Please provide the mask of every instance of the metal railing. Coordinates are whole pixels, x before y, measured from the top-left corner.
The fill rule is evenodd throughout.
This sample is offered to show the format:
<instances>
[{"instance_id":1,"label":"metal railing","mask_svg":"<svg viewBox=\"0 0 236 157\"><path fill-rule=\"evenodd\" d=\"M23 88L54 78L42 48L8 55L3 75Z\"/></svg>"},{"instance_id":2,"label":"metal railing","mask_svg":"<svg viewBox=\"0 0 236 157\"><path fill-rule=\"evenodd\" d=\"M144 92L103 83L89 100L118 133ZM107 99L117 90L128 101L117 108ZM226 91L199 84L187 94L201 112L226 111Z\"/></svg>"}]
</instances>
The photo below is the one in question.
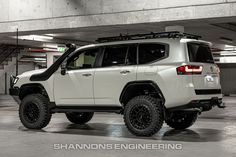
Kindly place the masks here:
<instances>
[{"instance_id":1,"label":"metal railing","mask_svg":"<svg viewBox=\"0 0 236 157\"><path fill-rule=\"evenodd\" d=\"M13 48L11 48L9 48L1 52L0 57L0 64L2 64L5 60L6 62L6 58L7 59L15 52L16 48L11 49ZM10 49L10 51L8 50Z\"/></svg>"}]
</instances>

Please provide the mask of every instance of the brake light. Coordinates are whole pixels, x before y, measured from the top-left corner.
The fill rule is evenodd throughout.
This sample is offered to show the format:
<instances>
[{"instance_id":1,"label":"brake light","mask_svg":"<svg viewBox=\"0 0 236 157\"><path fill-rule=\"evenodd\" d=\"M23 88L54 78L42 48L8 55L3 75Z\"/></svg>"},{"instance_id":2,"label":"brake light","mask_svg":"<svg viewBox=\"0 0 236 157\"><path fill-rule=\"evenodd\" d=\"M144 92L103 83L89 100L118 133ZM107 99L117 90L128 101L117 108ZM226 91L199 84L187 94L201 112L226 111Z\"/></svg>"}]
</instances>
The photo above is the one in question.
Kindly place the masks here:
<instances>
[{"instance_id":1,"label":"brake light","mask_svg":"<svg viewBox=\"0 0 236 157\"><path fill-rule=\"evenodd\" d=\"M176 69L177 70L177 74L180 75L188 75L201 74L203 69L203 66L193 65L183 65L185 66L181 66Z\"/></svg>"}]
</instances>

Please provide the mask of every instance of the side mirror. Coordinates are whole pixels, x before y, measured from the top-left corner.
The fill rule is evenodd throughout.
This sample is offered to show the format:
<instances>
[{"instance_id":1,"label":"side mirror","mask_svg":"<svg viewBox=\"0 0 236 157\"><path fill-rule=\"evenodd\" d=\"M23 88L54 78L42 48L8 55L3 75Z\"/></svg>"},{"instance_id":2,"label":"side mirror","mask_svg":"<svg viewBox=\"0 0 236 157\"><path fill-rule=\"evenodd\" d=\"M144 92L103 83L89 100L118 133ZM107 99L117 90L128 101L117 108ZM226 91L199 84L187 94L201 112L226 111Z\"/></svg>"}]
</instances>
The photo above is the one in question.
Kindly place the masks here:
<instances>
[{"instance_id":1,"label":"side mirror","mask_svg":"<svg viewBox=\"0 0 236 157\"><path fill-rule=\"evenodd\" d=\"M61 75L66 75L66 68L67 62L63 62L61 65Z\"/></svg>"}]
</instances>

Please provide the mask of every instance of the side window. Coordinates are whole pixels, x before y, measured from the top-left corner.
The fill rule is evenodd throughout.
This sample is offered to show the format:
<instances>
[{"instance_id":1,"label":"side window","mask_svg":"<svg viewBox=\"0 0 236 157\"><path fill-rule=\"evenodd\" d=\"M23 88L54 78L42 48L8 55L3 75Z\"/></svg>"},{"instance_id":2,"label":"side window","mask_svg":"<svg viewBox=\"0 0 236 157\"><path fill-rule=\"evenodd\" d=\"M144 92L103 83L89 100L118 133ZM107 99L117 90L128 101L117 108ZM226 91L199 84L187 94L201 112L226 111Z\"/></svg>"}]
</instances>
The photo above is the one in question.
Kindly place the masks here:
<instances>
[{"instance_id":1,"label":"side window","mask_svg":"<svg viewBox=\"0 0 236 157\"><path fill-rule=\"evenodd\" d=\"M73 56L72 57L68 59L67 64L67 68L68 70L85 69L93 68L95 63L96 57L99 52L99 49L89 49L91 50L86 50L78 53Z\"/></svg>"},{"instance_id":2,"label":"side window","mask_svg":"<svg viewBox=\"0 0 236 157\"><path fill-rule=\"evenodd\" d=\"M128 48L128 45L120 45L116 46L109 46L105 48L102 64L102 67L105 67L119 65L124 65L125 63L126 56Z\"/></svg>"},{"instance_id":3,"label":"side window","mask_svg":"<svg viewBox=\"0 0 236 157\"><path fill-rule=\"evenodd\" d=\"M166 46L161 44L140 44L139 47L139 64L142 64L149 63L162 58L166 56L167 53Z\"/></svg>"}]
</instances>

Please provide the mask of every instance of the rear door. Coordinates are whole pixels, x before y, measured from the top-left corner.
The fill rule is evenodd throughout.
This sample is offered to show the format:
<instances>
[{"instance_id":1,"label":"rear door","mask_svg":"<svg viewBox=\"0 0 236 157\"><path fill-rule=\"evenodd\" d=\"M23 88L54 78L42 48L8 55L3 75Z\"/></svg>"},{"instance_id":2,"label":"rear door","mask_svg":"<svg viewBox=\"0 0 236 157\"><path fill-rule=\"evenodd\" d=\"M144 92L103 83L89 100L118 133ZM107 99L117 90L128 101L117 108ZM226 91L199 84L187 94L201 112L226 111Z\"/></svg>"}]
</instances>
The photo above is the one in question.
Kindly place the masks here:
<instances>
[{"instance_id":1,"label":"rear door","mask_svg":"<svg viewBox=\"0 0 236 157\"><path fill-rule=\"evenodd\" d=\"M137 46L135 45L113 45L109 46L106 46L104 49L102 62L100 67L95 69L94 84L94 90L95 104L98 105L120 105L119 98L122 91L125 85L129 82L134 81L136 80L137 60Z\"/></svg>"},{"instance_id":2,"label":"rear door","mask_svg":"<svg viewBox=\"0 0 236 157\"><path fill-rule=\"evenodd\" d=\"M198 90L200 93L198 94L215 94L219 93L219 89L221 89L219 75L219 71L218 67L214 62L210 47L207 44L203 43L198 43L191 42L187 43L189 59L191 63L191 64L198 65L202 68L202 71L200 75L192 75L193 77L193 83L197 94ZM209 89L215 89L213 90L207 90ZM203 92L206 91L206 93Z\"/></svg>"}]
</instances>

